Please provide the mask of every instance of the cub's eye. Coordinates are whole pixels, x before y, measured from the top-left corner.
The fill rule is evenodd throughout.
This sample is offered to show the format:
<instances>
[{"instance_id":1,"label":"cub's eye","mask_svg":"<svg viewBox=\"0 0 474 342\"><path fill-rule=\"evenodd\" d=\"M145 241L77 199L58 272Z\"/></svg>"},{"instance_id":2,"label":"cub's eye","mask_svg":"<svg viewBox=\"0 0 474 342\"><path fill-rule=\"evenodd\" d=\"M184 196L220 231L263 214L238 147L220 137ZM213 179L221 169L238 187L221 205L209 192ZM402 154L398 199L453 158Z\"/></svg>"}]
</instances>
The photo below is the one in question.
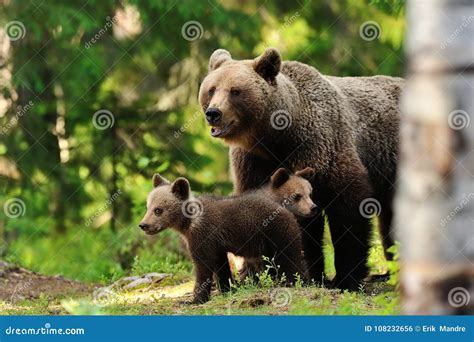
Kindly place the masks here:
<instances>
[{"instance_id":1,"label":"cub's eye","mask_svg":"<svg viewBox=\"0 0 474 342\"><path fill-rule=\"evenodd\" d=\"M159 216L163 213L163 209L161 208L157 208L154 210L154 214L157 216Z\"/></svg>"},{"instance_id":2,"label":"cub's eye","mask_svg":"<svg viewBox=\"0 0 474 342\"><path fill-rule=\"evenodd\" d=\"M213 95L215 91L215 88L213 87L214 88L210 88L208 92L209 97L210 96L214 96Z\"/></svg>"},{"instance_id":3,"label":"cub's eye","mask_svg":"<svg viewBox=\"0 0 474 342\"><path fill-rule=\"evenodd\" d=\"M233 96L239 96L241 92L239 91L241 90L235 89L231 89L230 94Z\"/></svg>"},{"instance_id":4,"label":"cub's eye","mask_svg":"<svg viewBox=\"0 0 474 342\"><path fill-rule=\"evenodd\" d=\"M302 199L302 195L300 194L295 194L294 199L296 201L298 201Z\"/></svg>"}]
</instances>

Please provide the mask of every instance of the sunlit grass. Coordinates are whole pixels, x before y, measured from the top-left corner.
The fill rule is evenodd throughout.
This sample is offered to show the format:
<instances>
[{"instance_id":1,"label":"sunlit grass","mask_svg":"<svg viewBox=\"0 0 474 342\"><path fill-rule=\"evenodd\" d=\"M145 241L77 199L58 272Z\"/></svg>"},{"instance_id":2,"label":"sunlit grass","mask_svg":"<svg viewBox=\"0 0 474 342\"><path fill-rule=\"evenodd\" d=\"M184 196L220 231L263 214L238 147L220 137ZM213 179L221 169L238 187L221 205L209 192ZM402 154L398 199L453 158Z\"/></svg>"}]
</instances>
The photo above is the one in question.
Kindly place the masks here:
<instances>
[{"instance_id":1,"label":"sunlit grass","mask_svg":"<svg viewBox=\"0 0 474 342\"><path fill-rule=\"evenodd\" d=\"M394 287L383 283L371 284L357 292L342 292L308 284L294 288L287 289L291 298L288 304L280 307L273 304L271 291L279 286L271 281L264 280L261 285L243 284L234 288L233 293L222 295L214 291L209 302L202 305L181 305L181 301L191 299L194 280L191 263L185 252L180 240L173 232L166 232L152 241L143 240L143 244L137 250L128 270L122 269L116 257L130 241L126 233L121 240L107 230L93 231L84 231L78 236L70 234L54 239L43 236L30 241L18 238L12 246L16 251L13 261L33 270L47 274L62 274L68 278L99 284L105 287L124 275L141 275L152 272L169 273L174 275L165 279L156 285L146 286L129 291L118 290L111 296L97 300L93 293L85 297L70 297L52 298L45 295L40 298L15 302L0 301L0 311L4 314L143 314L173 315L178 314L197 315L331 315L398 314L398 294ZM369 255L368 263L372 274L385 273L388 268L378 234L375 230L371 240L372 246ZM335 275L333 251L330 235L327 226L324 237L325 268L329 279Z\"/></svg>"}]
</instances>

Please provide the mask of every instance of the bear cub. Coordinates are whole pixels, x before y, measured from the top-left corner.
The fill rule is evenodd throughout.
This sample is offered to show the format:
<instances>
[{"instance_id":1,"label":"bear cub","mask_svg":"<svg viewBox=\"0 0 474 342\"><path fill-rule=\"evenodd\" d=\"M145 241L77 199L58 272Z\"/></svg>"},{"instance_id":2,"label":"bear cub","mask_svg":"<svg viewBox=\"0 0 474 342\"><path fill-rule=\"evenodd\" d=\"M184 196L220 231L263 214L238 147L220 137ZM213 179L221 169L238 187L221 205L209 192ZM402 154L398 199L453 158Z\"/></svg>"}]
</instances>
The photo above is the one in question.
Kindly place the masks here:
<instances>
[{"instance_id":1,"label":"bear cub","mask_svg":"<svg viewBox=\"0 0 474 342\"><path fill-rule=\"evenodd\" d=\"M147 211L139 227L149 235L158 233L169 227L174 229L184 237L195 268L196 278L193 303L203 303L209 300L213 276L215 276L218 287L223 292L230 290L231 274L227 253L253 259L264 256L274 259L276 265L280 266L275 277L280 278L284 273L287 284L296 281L297 275L305 277L301 255L302 245L300 228L293 214L268 197L254 192L237 196L226 197L206 196L194 197L191 193L190 183L184 178L179 178L171 183L156 173L153 177L153 189L149 194L147 200Z\"/></svg>"},{"instance_id":2,"label":"bear cub","mask_svg":"<svg viewBox=\"0 0 474 342\"><path fill-rule=\"evenodd\" d=\"M297 217L309 217L314 216L317 212L317 207L311 199L312 193L312 186L310 181L313 177L315 172L313 168L307 167L305 169L297 171L293 175L287 168L280 168L275 171L270 178L270 182L263 187L254 191L268 197L290 211Z\"/></svg>"},{"instance_id":3,"label":"bear cub","mask_svg":"<svg viewBox=\"0 0 474 342\"><path fill-rule=\"evenodd\" d=\"M318 208L311 199L312 193L312 186L310 182L315 173L313 168L308 167L293 174L287 168L278 168L272 175L269 182L260 189L248 191L247 193L253 192L264 196L272 200L295 215L298 220L304 218L311 217L317 214ZM231 266L233 273L238 272L241 280L242 281L249 276L254 282L258 282L258 274L264 270L264 264L262 259L255 259L251 260L247 258L245 261L232 255L229 255ZM263 224L267 224L265 220Z\"/></svg>"}]
</instances>

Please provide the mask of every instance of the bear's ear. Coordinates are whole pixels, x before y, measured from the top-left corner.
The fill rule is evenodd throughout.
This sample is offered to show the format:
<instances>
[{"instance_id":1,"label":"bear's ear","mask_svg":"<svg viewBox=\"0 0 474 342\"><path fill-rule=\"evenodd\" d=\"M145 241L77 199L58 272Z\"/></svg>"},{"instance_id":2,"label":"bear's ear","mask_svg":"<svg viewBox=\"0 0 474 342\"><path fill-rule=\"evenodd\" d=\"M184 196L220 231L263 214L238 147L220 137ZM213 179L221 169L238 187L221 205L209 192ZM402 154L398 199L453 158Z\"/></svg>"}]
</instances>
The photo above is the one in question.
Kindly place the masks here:
<instances>
[{"instance_id":1,"label":"bear's ear","mask_svg":"<svg viewBox=\"0 0 474 342\"><path fill-rule=\"evenodd\" d=\"M209 63L209 71L211 71L215 70L219 67L225 62L231 60L231 55L227 50L223 49L219 49L215 51L214 51L210 58Z\"/></svg>"},{"instance_id":2,"label":"bear's ear","mask_svg":"<svg viewBox=\"0 0 474 342\"><path fill-rule=\"evenodd\" d=\"M179 178L178 178L172 183L171 188L172 193L180 199L183 200L189 199L188 198L190 194L190 185L187 179L181 177Z\"/></svg>"},{"instance_id":3,"label":"bear's ear","mask_svg":"<svg viewBox=\"0 0 474 342\"><path fill-rule=\"evenodd\" d=\"M154 189L155 188L161 185L169 184L169 182L159 174L157 173L155 174L154 174L152 179L153 185Z\"/></svg>"},{"instance_id":4,"label":"bear's ear","mask_svg":"<svg viewBox=\"0 0 474 342\"><path fill-rule=\"evenodd\" d=\"M309 180L311 180L313 177L315 173L315 172L314 168L308 167L305 168L305 169L295 172L295 175L306 179Z\"/></svg>"},{"instance_id":5,"label":"bear's ear","mask_svg":"<svg viewBox=\"0 0 474 342\"><path fill-rule=\"evenodd\" d=\"M275 78L280 71L281 65L281 58L280 54L278 50L274 48L267 48L261 56L257 57L254 61L254 70L263 78L268 82L274 82Z\"/></svg>"},{"instance_id":6,"label":"bear's ear","mask_svg":"<svg viewBox=\"0 0 474 342\"><path fill-rule=\"evenodd\" d=\"M290 172L285 168L280 168L276 171L275 171L271 177L271 183L273 187L277 188L284 184L290 177Z\"/></svg>"}]
</instances>

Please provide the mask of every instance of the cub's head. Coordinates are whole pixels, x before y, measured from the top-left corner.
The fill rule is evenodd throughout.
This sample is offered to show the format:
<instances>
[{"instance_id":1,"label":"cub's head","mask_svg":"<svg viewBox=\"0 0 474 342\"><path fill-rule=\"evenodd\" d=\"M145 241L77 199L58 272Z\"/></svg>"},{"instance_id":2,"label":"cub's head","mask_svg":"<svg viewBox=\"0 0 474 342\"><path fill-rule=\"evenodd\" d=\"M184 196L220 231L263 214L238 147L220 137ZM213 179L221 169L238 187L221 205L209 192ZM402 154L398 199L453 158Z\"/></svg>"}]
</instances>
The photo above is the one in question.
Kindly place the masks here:
<instances>
[{"instance_id":1,"label":"cub's head","mask_svg":"<svg viewBox=\"0 0 474 342\"><path fill-rule=\"evenodd\" d=\"M152 235L164 230L169 227L176 228L182 228L187 218L183 214L182 208L185 201L189 199L191 193L189 181L184 178L177 178L172 184L158 174L155 174L152 179L154 188L149 194L147 198L147 208L146 213L139 226L146 234Z\"/></svg>"},{"instance_id":2,"label":"cub's head","mask_svg":"<svg viewBox=\"0 0 474 342\"><path fill-rule=\"evenodd\" d=\"M312 191L312 187L309 180L314 176L314 169L308 167L293 174L291 174L286 168L280 168L273 173L269 187L269 190L275 200L294 214L294 215L306 217L313 216L317 213L317 207L311 199Z\"/></svg>"},{"instance_id":3,"label":"cub's head","mask_svg":"<svg viewBox=\"0 0 474 342\"><path fill-rule=\"evenodd\" d=\"M252 135L252 131L264 114L269 95L276 86L276 78L281 68L281 57L277 49L268 48L262 55L253 60L233 60L229 52L220 48L211 55L209 63L209 73L202 82L199 93L199 102L204 111L207 122L211 127L210 132L212 136L222 138L229 143L245 143Z\"/></svg>"}]
</instances>

